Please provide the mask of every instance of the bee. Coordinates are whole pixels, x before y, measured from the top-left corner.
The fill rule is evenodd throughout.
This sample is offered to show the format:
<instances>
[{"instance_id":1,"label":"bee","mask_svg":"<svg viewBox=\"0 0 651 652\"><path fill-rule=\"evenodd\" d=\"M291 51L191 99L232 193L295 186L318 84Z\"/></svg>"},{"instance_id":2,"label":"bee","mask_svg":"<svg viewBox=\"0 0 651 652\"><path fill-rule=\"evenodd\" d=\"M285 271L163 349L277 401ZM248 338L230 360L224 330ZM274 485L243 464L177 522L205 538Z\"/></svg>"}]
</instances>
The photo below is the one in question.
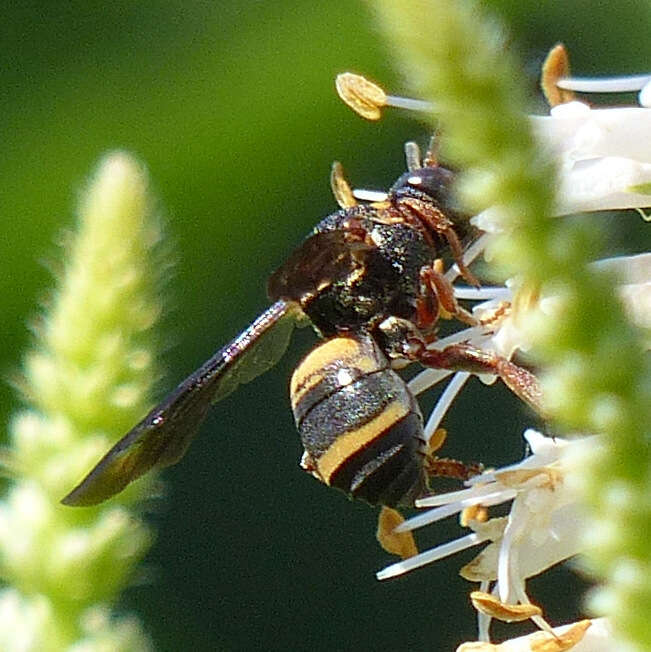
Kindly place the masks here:
<instances>
[{"instance_id":1,"label":"bee","mask_svg":"<svg viewBox=\"0 0 651 652\"><path fill-rule=\"evenodd\" d=\"M425 366L497 374L520 396L535 405L539 390L531 374L502 358L460 343L440 350L428 349L442 311L464 322L475 324L474 318L457 303L451 284L440 271L439 258L449 252L464 278L471 284L479 284L463 262L463 241L471 235L468 217L455 208L452 192L453 172L437 164L430 151L422 162L416 144L406 144L407 168L380 201L359 204L336 162L330 180L340 210L324 218L268 281L268 294L273 303L253 323L182 382L106 453L86 477L61 501L68 506L95 505L116 494L147 471L175 464L184 454L212 405L275 365L286 350L294 326L310 323L322 341L297 367L290 384L292 409L305 452L300 465L321 481L369 503L389 505L408 504L427 491L426 456L422 416L416 400L395 368L416 360Z\"/></svg>"}]
</instances>

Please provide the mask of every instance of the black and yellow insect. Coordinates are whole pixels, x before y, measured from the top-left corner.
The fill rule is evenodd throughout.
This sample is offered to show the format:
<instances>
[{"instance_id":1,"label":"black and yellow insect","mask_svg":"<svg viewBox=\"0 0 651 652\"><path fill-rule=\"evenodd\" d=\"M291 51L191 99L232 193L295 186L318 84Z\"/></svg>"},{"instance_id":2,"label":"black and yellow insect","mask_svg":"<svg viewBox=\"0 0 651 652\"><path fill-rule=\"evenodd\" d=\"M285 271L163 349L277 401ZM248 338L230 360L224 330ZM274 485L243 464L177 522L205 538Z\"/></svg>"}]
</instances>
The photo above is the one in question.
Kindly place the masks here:
<instances>
[{"instance_id":1,"label":"black and yellow insect","mask_svg":"<svg viewBox=\"0 0 651 652\"><path fill-rule=\"evenodd\" d=\"M274 365L286 351L293 326L308 321L326 342L315 348L299 366L291 382L292 407L305 450L302 466L322 481L375 505L408 503L426 490L422 418L415 399L393 366L416 360L427 366L496 373L521 395L531 399L531 388L510 373L510 363L462 344L435 351L426 346L434 337L440 309L468 322L473 320L456 302L451 286L434 262L449 250L467 281L476 282L462 262L462 242L469 229L467 218L454 210L451 198L452 173L427 157L423 165L412 143L407 148L408 171L398 179L381 202L357 203L337 164L333 168L332 187L342 209L326 217L269 280L268 293L274 303L245 330L188 377L127 434L113 446L83 480L61 501L68 505L93 505L110 497L149 470L174 464L182 457L212 405Z\"/></svg>"}]
</instances>

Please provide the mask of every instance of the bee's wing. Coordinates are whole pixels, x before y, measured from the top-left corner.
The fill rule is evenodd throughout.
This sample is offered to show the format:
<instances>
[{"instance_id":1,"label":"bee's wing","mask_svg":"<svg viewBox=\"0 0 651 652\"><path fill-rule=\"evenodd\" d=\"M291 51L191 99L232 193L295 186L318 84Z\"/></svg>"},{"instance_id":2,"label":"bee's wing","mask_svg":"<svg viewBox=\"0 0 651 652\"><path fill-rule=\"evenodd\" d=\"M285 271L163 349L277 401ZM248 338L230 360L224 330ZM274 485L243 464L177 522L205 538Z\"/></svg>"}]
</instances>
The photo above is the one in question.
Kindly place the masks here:
<instances>
[{"instance_id":1,"label":"bee's wing","mask_svg":"<svg viewBox=\"0 0 651 652\"><path fill-rule=\"evenodd\" d=\"M122 490L131 482L153 468L161 468L175 463L183 456L212 404L226 397L241 383L247 383L276 364L286 350L293 327L302 314L296 303L279 300L254 321L247 329L190 375L139 423L111 448L82 481L60 502L72 506L92 505L102 502Z\"/></svg>"},{"instance_id":2,"label":"bee's wing","mask_svg":"<svg viewBox=\"0 0 651 652\"><path fill-rule=\"evenodd\" d=\"M269 295L273 300L283 298L299 301L306 296L310 296L328 284L344 278L363 263L365 255L372 247L362 241L356 233L342 229L336 229L312 234L290 256L281 267L271 275L267 287Z\"/></svg>"}]
</instances>

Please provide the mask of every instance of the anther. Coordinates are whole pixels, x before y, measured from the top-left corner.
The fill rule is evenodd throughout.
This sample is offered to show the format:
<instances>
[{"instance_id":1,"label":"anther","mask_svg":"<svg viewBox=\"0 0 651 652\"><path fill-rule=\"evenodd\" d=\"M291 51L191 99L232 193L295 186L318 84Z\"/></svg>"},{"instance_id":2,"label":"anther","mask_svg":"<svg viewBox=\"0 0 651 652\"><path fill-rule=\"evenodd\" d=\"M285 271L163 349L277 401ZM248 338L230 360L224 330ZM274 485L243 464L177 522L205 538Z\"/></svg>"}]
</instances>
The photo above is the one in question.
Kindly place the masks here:
<instances>
[{"instance_id":1,"label":"anther","mask_svg":"<svg viewBox=\"0 0 651 652\"><path fill-rule=\"evenodd\" d=\"M575 99L574 93L570 90L559 86L558 81L569 76L570 72L569 61L569 57L566 48L562 43L558 43L549 52L542 66L541 82L541 87L545 97L550 107L569 102Z\"/></svg>"},{"instance_id":2,"label":"anther","mask_svg":"<svg viewBox=\"0 0 651 652\"><path fill-rule=\"evenodd\" d=\"M395 528L405 521L402 515L394 509L383 506L379 516L376 537L383 549L391 554L399 556L404 560L416 556L418 552L412 532L396 532Z\"/></svg>"},{"instance_id":3,"label":"anther","mask_svg":"<svg viewBox=\"0 0 651 652\"><path fill-rule=\"evenodd\" d=\"M342 73L337 76L335 83L337 92L340 98L354 111L363 117L369 120L379 120L381 116L380 109L387 105L387 97L382 88L359 75L352 73Z\"/></svg>"},{"instance_id":4,"label":"anther","mask_svg":"<svg viewBox=\"0 0 651 652\"><path fill-rule=\"evenodd\" d=\"M435 134L431 136L427 151L423 160L423 167L438 167L438 160L439 140Z\"/></svg>"},{"instance_id":5,"label":"anther","mask_svg":"<svg viewBox=\"0 0 651 652\"><path fill-rule=\"evenodd\" d=\"M354 111L368 120L379 120L381 116L381 108L387 106L421 112L433 112L433 105L428 102L404 97L387 95L381 87L360 75L352 73L342 73L337 76L335 83L339 97Z\"/></svg>"},{"instance_id":6,"label":"anther","mask_svg":"<svg viewBox=\"0 0 651 652\"><path fill-rule=\"evenodd\" d=\"M531 603L519 604L507 604L503 603L496 597L490 594L480 591L473 591L470 595L471 602L476 610L489 616L508 623L524 621L533 617L542 615L542 611L540 607Z\"/></svg>"}]
</instances>

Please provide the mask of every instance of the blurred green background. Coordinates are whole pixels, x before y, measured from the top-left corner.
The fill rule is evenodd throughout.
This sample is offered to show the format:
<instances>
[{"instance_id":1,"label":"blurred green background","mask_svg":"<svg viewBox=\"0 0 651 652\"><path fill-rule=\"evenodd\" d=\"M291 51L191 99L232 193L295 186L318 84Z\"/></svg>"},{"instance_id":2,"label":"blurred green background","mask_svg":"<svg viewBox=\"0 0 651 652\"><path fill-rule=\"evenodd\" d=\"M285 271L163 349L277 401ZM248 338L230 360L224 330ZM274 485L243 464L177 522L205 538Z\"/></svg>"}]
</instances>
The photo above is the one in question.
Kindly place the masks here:
<instances>
[{"instance_id":1,"label":"blurred green background","mask_svg":"<svg viewBox=\"0 0 651 652\"><path fill-rule=\"evenodd\" d=\"M360 71L398 93L407 87L393 67L367 5L341 0L317 3L304 0L193 2L50 2L36 0L5 4L0 28L1 264L0 373L9 378L30 340L27 325L53 281L45 263L57 260L56 239L72 223L78 193L102 152L124 147L147 163L176 248L177 264L168 302L169 388L245 326L266 306L265 279L318 219L336 209L327 182L331 161L341 160L356 187L386 188L403 170L402 144L407 138L427 142L427 128L407 116L392 112L379 124L364 123L338 101L332 85L337 72ZM455 558L389 583L378 584L373 573L391 560L374 542L376 512L320 485L297 468L301 451L289 409L286 386L293 366L314 340L304 332L281 365L220 405L183 461L165 473L168 495L151 517L159 536L146 561L146 579L125 592L118 609L139 613L159 650L379 650L450 649L475 635L475 617L466 598L470 586L456 575L465 559ZM513 47L521 54L534 96L539 65L547 49L560 39L568 45L576 74L644 72L651 68L651 7L648 0L624 0L614 3L518 0L486 3L501 13L513 32ZM492 464L515 460L523 451L521 431L532 419L499 387L485 388L475 381L456 403L446 423L451 435L445 454ZM550 621L566 621L577 614L577 603L566 598L581 581L561 568L532 583L533 596L543 601ZM606 239L610 251L641 251L639 217L620 215ZM0 388L3 423L18 405L13 390L5 383ZM430 533L433 542L456 536L459 528L451 522Z\"/></svg>"}]
</instances>

